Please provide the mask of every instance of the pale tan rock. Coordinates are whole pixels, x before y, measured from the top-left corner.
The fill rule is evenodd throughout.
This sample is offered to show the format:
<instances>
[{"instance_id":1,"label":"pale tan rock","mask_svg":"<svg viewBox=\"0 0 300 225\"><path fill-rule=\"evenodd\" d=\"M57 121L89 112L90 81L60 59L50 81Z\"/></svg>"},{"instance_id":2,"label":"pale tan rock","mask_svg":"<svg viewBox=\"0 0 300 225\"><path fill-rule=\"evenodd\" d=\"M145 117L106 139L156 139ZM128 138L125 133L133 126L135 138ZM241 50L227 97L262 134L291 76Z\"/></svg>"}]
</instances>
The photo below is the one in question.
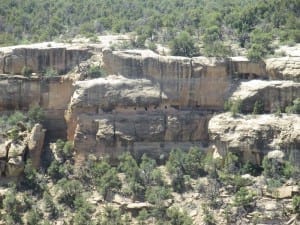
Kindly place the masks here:
<instances>
[{"instance_id":1,"label":"pale tan rock","mask_svg":"<svg viewBox=\"0 0 300 225\"><path fill-rule=\"evenodd\" d=\"M16 156L18 157L10 158L8 161L6 167L5 175L8 177L14 177L18 176L23 172L25 164L22 158L22 156Z\"/></svg>"},{"instance_id":2,"label":"pale tan rock","mask_svg":"<svg viewBox=\"0 0 300 225\"><path fill-rule=\"evenodd\" d=\"M286 198L290 198L292 197L294 193L299 193L299 187L297 186L283 186L281 187L280 187L274 190L272 194L272 197L282 199Z\"/></svg>"},{"instance_id":3,"label":"pale tan rock","mask_svg":"<svg viewBox=\"0 0 300 225\"><path fill-rule=\"evenodd\" d=\"M38 168L40 164L40 160L43 149L45 134L46 131L45 130L41 124L35 124L29 135L28 142L29 157L32 161L32 165L36 168Z\"/></svg>"},{"instance_id":4,"label":"pale tan rock","mask_svg":"<svg viewBox=\"0 0 300 225\"><path fill-rule=\"evenodd\" d=\"M68 71L78 64L82 61L90 57L91 55L86 47L78 45L76 47L69 44L56 43L52 42L53 43L44 43L25 45L15 46L0 48L0 52L3 52L0 56L0 65L2 65L0 73L7 74L22 74L22 71L25 66L31 69L35 73L44 73L49 67L55 70L60 74Z\"/></svg>"},{"instance_id":5,"label":"pale tan rock","mask_svg":"<svg viewBox=\"0 0 300 225\"><path fill-rule=\"evenodd\" d=\"M127 204L125 208L129 210L139 210L146 209L150 209L154 206L153 205L147 202L133 202L135 203L131 203Z\"/></svg>"},{"instance_id":6,"label":"pale tan rock","mask_svg":"<svg viewBox=\"0 0 300 225\"><path fill-rule=\"evenodd\" d=\"M17 156L23 156L25 154L26 146L27 148L26 143L22 142L12 142L8 151L8 159L13 158Z\"/></svg>"},{"instance_id":7,"label":"pale tan rock","mask_svg":"<svg viewBox=\"0 0 300 225\"><path fill-rule=\"evenodd\" d=\"M74 146L77 154L76 158L85 158L88 154L93 153L99 156L109 154L113 159L125 151L132 151L138 156L145 153L156 158L167 156L171 149L176 148L188 149L194 145L199 145L199 142L207 140L207 122L210 116L191 110L178 110L168 104L168 96L162 92L157 84L147 79L132 79L121 76L107 76L109 77L77 82L75 91L68 109L65 115L68 125L68 136L70 140L74 140Z\"/></svg>"},{"instance_id":8,"label":"pale tan rock","mask_svg":"<svg viewBox=\"0 0 300 225\"><path fill-rule=\"evenodd\" d=\"M283 112L287 106L292 104L293 100L294 100L300 96L300 83L291 81L274 81L254 80L249 81L244 81L239 84L234 92L231 97L232 100L240 99L242 101L242 105L241 110L246 113L252 113L253 111L255 102L258 101L262 102L264 110L266 113L279 111L280 108Z\"/></svg>"},{"instance_id":9,"label":"pale tan rock","mask_svg":"<svg viewBox=\"0 0 300 225\"><path fill-rule=\"evenodd\" d=\"M276 58L272 58L265 60L266 64L266 69L271 79L278 80L289 80L300 81L300 56L286 56L284 57Z\"/></svg>"},{"instance_id":10,"label":"pale tan rock","mask_svg":"<svg viewBox=\"0 0 300 225\"><path fill-rule=\"evenodd\" d=\"M103 58L104 66L109 73L114 74L121 74L128 77L138 78L145 77L155 81L161 85L161 91L168 96L170 104L176 105L180 107L193 106L205 107L207 109L223 109L224 102L230 91L233 76L250 78L250 74L254 77L266 77L265 64L249 62L245 57L235 57L228 59L223 59L200 57L191 58L168 56L160 56L148 50L117 51L113 52L110 50L103 50Z\"/></svg>"},{"instance_id":11,"label":"pale tan rock","mask_svg":"<svg viewBox=\"0 0 300 225\"><path fill-rule=\"evenodd\" d=\"M223 113L212 118L209 122L208 130L209 129L211 143L217 147L219 153L223 155L228 151L232 151L241 152L244 159L246 162L248 160L255 163L260 163L263 155L268 153L270 151L278 149L278 150L293 149L296 151L299 149L300 141L300 115L289 115L283 114L282 117L277 117L273 115L240 115L237 117L232 117L230 113Z\"/></svg>"}]
</instances>

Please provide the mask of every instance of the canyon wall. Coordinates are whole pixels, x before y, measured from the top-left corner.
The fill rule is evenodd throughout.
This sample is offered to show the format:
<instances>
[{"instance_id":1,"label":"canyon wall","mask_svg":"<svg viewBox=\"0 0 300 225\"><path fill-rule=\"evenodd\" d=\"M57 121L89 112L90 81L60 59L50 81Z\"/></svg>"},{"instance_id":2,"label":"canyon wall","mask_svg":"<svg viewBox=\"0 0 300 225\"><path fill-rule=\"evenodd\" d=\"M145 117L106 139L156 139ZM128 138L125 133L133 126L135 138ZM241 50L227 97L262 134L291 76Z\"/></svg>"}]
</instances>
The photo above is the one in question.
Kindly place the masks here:
<instances>
[{"instance_id":1,"label":"canyon wall","mask_svg":"<svg viewBox=\"0 0 300 225\"><path fill-rule=\"evenodd\" d=\"M68 45L61 46L56 44L53 47L51 43L43 43L39 44L21 47L23 46L1 48L0 53L0 74L21 74L24 67L30 68L33 73L44 73L48 69L52 69L56 71L60 74L63 74L67 72L77 65L82 61L88 59L91 55L87 48L78 47L74 46L70 46L66 47Z\"/></svg>"},{"instance_id":2,"label":"canyon wall","mask_svg":"<svg viewBox=\"0 0 300 225\"><path fill-rule=\"evenodd\" d=\"M92 80L76 82L76 88L67 112L66 113L66 118L68 125L68 138L74 140L75 151L80 155L84 155L92 153L98 155L110 154L114 159L123 152L128 151L132 152L135 156L140 156L145 153L156 158L167 156L172 149L177 147L187 149L193 145L201 146L201 144L207 143L208 138L207 127L208 121L211 115L198 110L188 109L179 110L171 107L168 97L165 93L160 91L160 86L147 79L135 79L127 78L123 76L112 75L105 78L100 78Z\"/></svg>"},{"instance_id":3,"label":"canyon wall","mask_svg":"<svg viewBox=\"0 0 300 225\"><path fill-rule=\"evenodd\" d=\"M76 154L76 161L80 163L89 154L103 155L108 154L116 158L121 152L129 151L139 157L144 153L163 160L173 147L187 149L191 146L206 147L210 145L219 151L233 150L243 152L246 158L256 159L261 154L265 154L265 150L282 149L289 147L298 148L299 130L295 128L290 130L285 126L268 125L268 129L262 126L258 128L259 132L253 131L247 140L245 132L240 132L239 124L245 123L235 118L225 119L223 124L215 114L223 111L224 102L228 99L241 99L243 113L252 113L255 102L259 100L263 102L265 113L275 112L278 108L283 109L300 95L300 87L297 81L299 73L297 67L299 59L294 57L295 63L287 64L285 69L273 62L284 61L284 57L259 63L250 62L242 56L225 59L198 57L193 58L161 56L147 50L114 51L95 47L93 53L88 46L74 47L65 47L60 45L51 47L10 48L3 50L0 59L0 66L5 74L0 76L0 111L27 110L37 104L45 110L46 116L45 126L51 138L66 138L74 142ZM102 78L80 81L70 74L51 78L33 76L28 78L11 74L21 73L24 66L29 66L34 72L39 73L50 67L64 73L96 53L98 66L101 62L108 74L116 74ZM277 140L280 132L291 137L291 132L296 132L292 139L283 139L281 145L272 145L270 140ZM227 137L228 130L235 130L234 141ZM299 115L292 115L291 120L297 124ZM252 123L256 124L256 118L251 118ZM91 62L86 60L87 70ZM290 117L286 117L282 124L286 122ZM269 81L273 79L285 79L283 80ZM276 117L270 117L274 122ZM252 156L252 151L257 152ZM239 140L236 145L235 140Z\"/></svg>"},{"instance_id":4,"label":"canyon wall","mask_svg":"<svg viewBox=\"0 0 300 225\"><path fill-rule=\"evenodd\" d=\"M109 74L121 74L128 77L135 78L147 78L160 85L161 92L164 92L168 97L170 104L181 108L188 107L200 107L206 109L223 110L224 102L229 96L233 87L232 82L234 78L266 78L267 76L264 63L252 63L242 57L235 57L227 59L209 58L204 57L188 58L184 57L162 56L153 53L153 52L144 50L138 51L128 51L112 52L109 50L103 50L103 58L104 66Z\"/></svg>"},{"instance_id":5,"label":"canyon wall","mask_svg":"<svg viewBox=\"0 0 300 225\"><path fill-rule=\"evenodd\" d=\"M54 138L62 138L66 137L66 133L67 127L64 118L64 113L66 109L75 88L72 86L73 80L65 77L54 77L41 80L38 78L27 78L15 76L2 76L0 82L0 112L4 112L17 110L26 111L35 106L39 106L45 111L45 126L49 135Z\"/></svg>"}]
</instances>

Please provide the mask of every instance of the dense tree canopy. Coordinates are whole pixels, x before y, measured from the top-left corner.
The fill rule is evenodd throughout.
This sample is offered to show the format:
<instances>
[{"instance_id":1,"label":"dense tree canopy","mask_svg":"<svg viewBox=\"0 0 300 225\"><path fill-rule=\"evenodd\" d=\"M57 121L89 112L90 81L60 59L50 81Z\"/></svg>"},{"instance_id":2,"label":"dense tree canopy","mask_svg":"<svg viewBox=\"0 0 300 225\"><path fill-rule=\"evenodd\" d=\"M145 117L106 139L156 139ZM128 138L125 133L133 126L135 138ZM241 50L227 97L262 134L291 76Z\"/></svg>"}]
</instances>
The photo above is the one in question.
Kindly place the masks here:
<instances>
[{"instance_id":1,"label":"dense tree canopy","mask_svg":"<svg viewBox=\"0 0 300 225\"><path fill-rule=\"evenodd\" d=\"M106 32L121 33L133 32L140 36L139 46L144 46L144 40L148 39L155 42L164 43L173 43L182 33L189 34L184 36L185 41L189 38L185 46L177 48L176 54L189 56L198 53L210 56L222 56L232 54L226 43L229 41L238 43L242 47L248 48L253 59L257 59L269 53L268 49L261 54L257 53L265 46L257 42L256 34L262 37L257 30L264 30L264 35L273 40L277 38L286 43L293 43L300 42L300 2L296 0L254 0L250 1L246 0L135 0L128 1L120 0L88 0L84 1L76 0L50 0L46 1L36 0L2 0L0 4L0 46L32 42L47 41L60 37L66 41L78 34L92 37L96 34L102 34ZM203 45L203 49L199 51L190 51L193 43Z\"/></svg>"}]
</instances>

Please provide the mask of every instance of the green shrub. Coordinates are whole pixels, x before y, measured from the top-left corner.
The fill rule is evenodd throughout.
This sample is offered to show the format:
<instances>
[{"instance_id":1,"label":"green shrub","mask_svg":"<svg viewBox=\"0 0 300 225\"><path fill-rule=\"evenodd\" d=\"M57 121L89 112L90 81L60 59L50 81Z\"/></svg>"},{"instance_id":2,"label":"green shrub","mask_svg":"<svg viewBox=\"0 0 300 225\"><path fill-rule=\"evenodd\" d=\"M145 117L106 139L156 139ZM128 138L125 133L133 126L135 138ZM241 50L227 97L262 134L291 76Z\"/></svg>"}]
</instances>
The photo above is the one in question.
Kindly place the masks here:
<instances>
[{"instance_id":1,"label":"green shrub","mask_svg":"<svg viewBox=\"0 0 300 225\"><path fill-rule=\"evenodd\" d=\"M32 69L29 67L25 66L23 67L21 72L23 76L28 77L30 77L32 74Z\"/></svg>"},{"instance_id":2,"label":"green shrub","mask_svg":"<svg viewBox=\"0 0 300 225\"><path fill-rule=\"evenodd\" d=\"M100 219L97 224L102 225L125 225L124 222L123 218L122 220L122 215L119 209L116 209L111 206L106 206L104 209L104 211L101 218Z\"/></svg>"},{"instance_id":3,"label":"green shrub","mask_svg":"<svg viewBox=\"0 0 300 225\"><path fill-rule=\"evenodd\" d=\"M300 114L300 98L298 98L294 100L292 105L286 107L285 111L287 112L285 113L289 113Z\"/></svg>"},{"instance_id":4,"label":"green shrub","mask_svg":"<svg viewBox=\"0 0 300 225\"><path fill-rule=\"evenodd\" d=\"M237 206L241 206L245 208L248 208L255 200L255 194L252 192L247 190L246 188L242 187L241 187L239 191L235 194L234 199L234 205Z\"/></svg>"},{"instance_id":5,"label":"green shrub","mask_svg":"<svg viewBox=\"0 0 300 225\"><path fill-rule=\"evenodd\" d=\"M66 173L64 165L57 161L58 160L53 160L47 170L47 174L51 177L52 180L57 181L61 179L66 176Z\"/></svg>"},{"instance_id":6,"label":"green shrub","mask_svg":"<svg viewBox=\"0 0 300 225\"><path fill-rule=\"evenodd\" d=\"M151 186L147 188L145 196L147 201L153 204L157 204L160 205L164 203L164 200L171 198L171 191L167 188L163 186L157 186L151 187Z\"/></svg>"},{"instance_id":7,"label":"green shrub","mask_svg":"<svg viewBox=\"0 0 300 225\"><path fill-rule=\"evenodd\" d=\"M263 172L264 176L268 178L280 179L284 179L284 178L288 179L292 177L297 173L297 169L291 162L284 160L283 162L275 160L276 159L269 159L266 157L265 157L262 162Z\"/></svg>"},{"instance_id":8,"label":"green shrub","mask_svg":"<svg viewBox=\"0 0 300 225\"><path fill-rule=\"evenodd\" d=\"M37 209L32 209L34 210L30 210L27 214L26 216L27 224L28 225L36 225L40 224L41 221L43 217L41 212Z\"/></svg>"},{"instance_id":9,"label":"green shrub","mask_svg":"<svg viewBox=\"0 0 300 225\"><path fill-rule=\"evenodd\" d=\"M97 185L100 192L104 197L104 199L106 199L108 194L111 193L113 193L119 191L121 188L122 184L119 178L118 177L117 172L115 168L110 168L100 177L96 179L96 185Z\"/></svg>"},{"instance_id":10,"label":"green shrub","mask_svg":"<svg viewBox=\"0 0 300 225\"><path fill-rule=\"evenodd\" d=\"M253 114L263 114L264 112L264 105L262 101L261 100L257 100L257 102L256 100L253 108Z\"/></svg>"},{"instance_id":11,"label":"green shrub","mask_svg":"<svg viewBox=\"0 0 300 225\"><path fill-rule=\"evenodd\" d=\"M47 68L44 74L45 77L51 77L58 76L58 71L52 68Z\"/></svg>"},{"instance_id":12,"label":"green shrub","mask_svg":"<svg viewBox=\"0 0 300 225\"><path fill-rule=\"evenodd\" d=\"M63 140L59 139L58 139L55 144L56 144L56 152L59 158L61 158L63 161L64 162L67 160L71 160L73 155L73 143L70 141L64 142Z\"/></svg>"},{"instance_id":13,"label":"green shrub","mask_svg":"<svg viewBox=\"0 0 300 225\"><path fill-rule=\"evenodd\" d=\"M178 209L180 208L172 207L170 208L168 208L167 212L168 222L173 225L192 225L193 223L192 218L189 217L186 212L182 212Z\"/></svg>"},{"instance_id":14,"label":"green shrub","mask_svg":"<svg viewBox=\"0 0 300 225\"><path fill-rule=\"evenodd\" d=\"M23 188L30 190L33 190L35 194L42 194L43 188L44 190L43 181L39 178L37 170L33 167L32 162L31 160L27 160L24 170L24 174L23 179L20 184L21 184Z\"/></svg>"},{"instance_id":15,"label":"green shrub","mask_svg":"<svg viewBox=\"0 0 300 225\"><path fill-rule=\"evenodd\" d=\"M203 216L203 220L205 224L206 225L216 225L216 219L215 219L213 214L209 209L206 204L203 204L202 206Z\"/></svg>"},{"instance_id":16,"label":"green shrub","mask_svg":"<svg viewBox=\"0 0 300 225\"><path fill-rule=\"evenodd\" d=\"M230 111L233 117L234 117L239 113L241 113L242 105L242 100L239 98L235 100L229 100L225 101L224 106L224 110L226 111Z\"/></svg>"},{"instance_id":17,"label":"green shrub","mask_svg":"<svg viewBox=\"0 0 300 225\"><path fill-rule=\"evenodd\" d=\"M300 214L300 195L297 195L293 197L292 202L293 209L295 213Z\"/></svg>"},{"instance_id":18,"label":"green shrub","mask_svg":"<svg viewBox=\"0 0 300 225\"><path fill-rule=\"evenodd\" d=\"M250 47L247 54L248 58L253 61L257 61L261 60L268 54L274 53L273 52L273 48L271 47L272 35L269 33L260 29L256 29L250 33Z\"/></svg>"},{"instance_id":19,"label":"green shrub","mask_svg":"<svg viewBox=\"0 0 300 225\"><path fill-rule=\"evenodd\" d=\"M59 216L59 212L54 202L53 203L53 198L46 190L43 194L43 202L45 210L45 211L49 213L48 216L48 217L50 220L55 219Z\"/></svg>"},{"instance_id":20,"label":"green shrub","mask_svg":"<svg viewBox=\"0 0 300 225\"><path fill-rule=\"evenodd\" d=\"M31 108L30 108L27 114L28 116L29 121L34 124L35 123L42 123L44 121L45 115L43 109L39 106L35 106Z\"/></svg>"},{"instance_id":21,"label":"green shrub","mask_svg":"<svg viewBox=\"0 0 300 225\"><path fill-rule=\"evenodd\" d=\"M74 225L92 225L94 224L92 220L91 219L91 215L93 212L93 210L91 204L84 199L83 196L78 196L75 200L75 207L76 213L74 217Z\"/></svg>"},{"instance_id":22,"label":"green shrub","mask_svg":"<svg viewBox=\"0 0 300 225\"><path fill-rule=\"evenodd\" d=\"M94 65L92 66L88 69L87 76L91 78L97 78L106 76L106 72L103 68L99 66L94 66Z\"/></svg>"},{"instance_id":23,"label":"green shrub","mask_svg":"<svg viewBox=\"0 0 300 225\"><path fill-rule=\"evenodd\" d=\"M17 123L21 121L25 121L26 120L26 116L21 112L20 111L16 111L8 117L7 122L10 126L14 126L18 124Z\"/></svg>"},{"instance_id":24,"label":"green shrub","mask_svg":"<svg viewBox=\"0 0 300 225\"><path fill-rule=\"evenodd\" d=\"M75 208L75 199L79 196L83 189L82 184L77 180L68 180L64 178L58 182L58 186L60 190L60 192L58 196L58 201L68 206L73 209Z\"/></svg>"},{"instance_id":25,"label":"green shrub","mask_svg":"<svg viewBox=\"0 0 300 225\"><path fill-rule=\"evenodd\" d=\"M18 206L22 203L18 201L16 197L17 194L14 188L13 190L11 190L7 193L6 194L3 200L3 208L5 211L5 217L6 224L10 225L21 224L22 224L20 213L18 210Z\"/></svg>"},{"instance_id":26,"label":"green shrub","mask_svg":"<svg viewBox=\"0 0 300 225\"><path fill-rule=\"evenodd\" d=\"M148 219L149 215L147 211L148 210L142 209L139 213L137 218L138 222L138 225L146 225L148 224L146 220Z\"/></svg>"},{"instance_id":27,"label":"green shrub","mask_svg":"<svg viewBox=\"0 0 300 225\"><path fill-rule=\"evenodd\" d=\"M252 163L248 161L242 166L242 167L240 171L242 175L243 174L249 174L253 176L257 176L261 174L262 170L262 168L258 165Z\"/></svg>"}]
</instances>

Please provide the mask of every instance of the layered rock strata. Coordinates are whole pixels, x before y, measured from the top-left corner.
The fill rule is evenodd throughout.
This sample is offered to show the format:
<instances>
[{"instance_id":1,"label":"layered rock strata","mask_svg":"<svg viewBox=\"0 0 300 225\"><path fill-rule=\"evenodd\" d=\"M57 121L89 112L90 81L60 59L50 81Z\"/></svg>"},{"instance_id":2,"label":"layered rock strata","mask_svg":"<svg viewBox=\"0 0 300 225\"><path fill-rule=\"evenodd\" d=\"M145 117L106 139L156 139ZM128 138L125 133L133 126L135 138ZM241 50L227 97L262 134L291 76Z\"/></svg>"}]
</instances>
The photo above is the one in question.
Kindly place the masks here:
<instances>
[{"instance_id":1,"label":"layered rock strata","mask_svg":"<svg viewBox=\"0 0 300 225\"><path fill-rule=\"evenodd\" d=\"M136 155L139 156L145 153L156 158L166 156L172 148L179 147L186 149L195 144L200 146L200 142L206 142L208 137L207 128L207 123L210 115L196 110L178 110L170 106L169 100L167 95L160 91L160 87L155 84L150 80L144 79L132 79L113 75L106 78L100 78L95 80L76 82L76 89L66 114L66 118L68 125L68 135L69 139L73 139L75 148L78 154L83 156L89 153L101 155L108 154L114 158L125 151L130 151Z\"/></svg>"},{"instance_id":2,"label":"layered rock strata","mask_svg":"<svg viewBox=\"0 0 300 225\"><path fill-rule=\"evenodd\" d=\"M34 73L42 73L50 68L56 71L60 74L66 73L82 61L88 59L91 55L91 54L86 47L79 46L75 46L63 44L51 43L42 43L26 46L18 46L2 48L0 50L0 74L21 74L24 67L28 68Z\"/></svg>"},{"instance_id":3,"label":"layered rock strata","mask_svg":"<svg viewBox=\"0 0 300 225\"><path fill-rule=\"evenodd\" d=\"M128 150L138 155L145 153L156 157L166 155L173 147L180 147L186 149L192 145L208 144L209 139L208 128L208 122L214 113L223 111L224 102L229 98L242 100L242 112L251 114L256 101L262 101L266 113L282 110L296 98L300 96L298 79L299 75L299 55L295 54L268 60L259 63L249 62L245 57L235 57L224 59L199 57L189 58L157 55L151 51L145 50L112 51L108 49L102 50L102 46L93 45L93 54L86 44L76 46L67 44L45 43L36 45L0 48L0 73L5 73L0 80L0 111L27 110L36 105L42 106L46 113L45 125L50 135L55 138L67 138L74 141L78 159L83 158L90 153L98 155L109 154L116 157L120 152ZM119 75L100 79L78 82L73 86L74 79L69 76L46 78L41 78L42 73L49 68L53 69L61 73L69 71L74 67L80 68L79 63L92 55L97 54L98 64L102 64L109 74L115 74ZM28 78L11 74L21 74L24 67L28 67L39 76ZM247 144L241 142L240 152L252 148L258 151L264 152L259 144ZM288 139L283 139L283 143L298 149L297 138L293 142ZM249 139L254 143L260 134L255 132ZM286 127L281 127L276 130L265 130L272 135ZM219 146L218 141L214 136L214 132L210 131L212 136L211 141ZM266 81L271 79L294 80L292 81ZM276 149L275 145L268 144L268 149ZM225 137L225 132L224 137L219 133L220 141ZM221 124L224 128L229 124ZM221 141L227 147L226 141Z\"/></svg>"},{"instance_id":4,"label":"layered rock strata","mask_svg":"<svg viewBox=\"0 0 300 225\"><path fill-rule=\"evenodd\" d=\"M17 110L26 111L35 106L40 106L45 112L45 125L50 136L54 138L62 138L66 137L66 133L67 127L64 118L64 113L66 109L74 90L72 85L73 81L70 77L54 77L45 79L35 78L26 78L19 76L9 76L2 76L0 82L0 113L4 111L12 111Z\"/></svg>"},{"instance_id":5,"label":"layered rock strata","mask_svg":"<svg viewBox=\"0 0 300 225\"><path fill-rule=\"evenodd\" d=\"M292 104L293 100L300 97L300 83L291 81L272 81L254 80L249 81L244 81L240 82L236 89L233 93L230 98L233 100L238 100L238 99L242 101L241 110L244 113L252 113L254 108L255 102L259 101L262 105L262 111L265 113L273 113L277 111L284 111L286 107Z\"/></svg>"},{"instance_id":6,"label":"layered rock strata","mask_svg":"<svg viewBox=\"0 0 300 225\"><path fill-rule=\"evenodd\" d=\"M265 64L261 63L252 63L242 57L236 57L228 59L222 59L201 57L191 58L182 57L162 56L155 54L150 51L128 51L112 52L109 50L104 50L103 55L103 60L106 70L111 74L121 74L128 77L137 78L146 78L151 80L159 85L162 93L163 91L168 97L170 104L181 108L188 107L197 107L216 110L223 110L224 102L228 97L233 87L232 79L246 78L248 79L257 77L266 78Z\"/></svg>"},{"instance_id":7,"label":"layered rock strata","mask_svg":"<svg viewBox=\"0 0 300 225\"><path fill-rule=\"evenodd\" d=\"M249 161L260 164L263 156L270 151L276 149L295 154L297 162L300 162L300 116L293 114L289 115L283 114L279 117L271 114L257 115L239 115L234 117L229 113L224 113L213 117L209 122L209 126L208 126L211 144L214 144L215 149L222 155L226 154L229 150L240 154L245 161Z\"/></svg>"}]
</instances>

